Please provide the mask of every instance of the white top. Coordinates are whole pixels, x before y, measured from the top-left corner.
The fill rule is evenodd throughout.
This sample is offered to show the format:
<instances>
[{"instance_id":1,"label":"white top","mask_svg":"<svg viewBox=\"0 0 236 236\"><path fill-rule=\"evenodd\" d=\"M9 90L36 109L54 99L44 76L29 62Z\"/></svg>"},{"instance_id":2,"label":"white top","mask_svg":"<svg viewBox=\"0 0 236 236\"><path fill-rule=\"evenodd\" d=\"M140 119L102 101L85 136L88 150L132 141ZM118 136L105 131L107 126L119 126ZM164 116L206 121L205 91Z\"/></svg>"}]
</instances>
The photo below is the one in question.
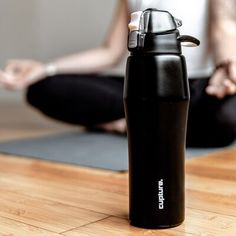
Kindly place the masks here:
<instances>
[{"instance_id":1,"label":"white top","mask_svg":"<svg viewBox=\"0 0 236 236\"><path fill-rule=\"evenodd\" d=\"M197 78L209 76L213 71L213 62L211 54L208 49L208 0L129 0L129 7L130 13L136 11L144 10L148 8L156 8L160 10L167 10L175 17L183 21L183 25L179 29L181 35L185 34L193 36L197 38L201 41L201 45L196 48L183 48L183 54L186 58L187 66L188 70L188 74L190 78Z\"/></svg>"}]
</instances>

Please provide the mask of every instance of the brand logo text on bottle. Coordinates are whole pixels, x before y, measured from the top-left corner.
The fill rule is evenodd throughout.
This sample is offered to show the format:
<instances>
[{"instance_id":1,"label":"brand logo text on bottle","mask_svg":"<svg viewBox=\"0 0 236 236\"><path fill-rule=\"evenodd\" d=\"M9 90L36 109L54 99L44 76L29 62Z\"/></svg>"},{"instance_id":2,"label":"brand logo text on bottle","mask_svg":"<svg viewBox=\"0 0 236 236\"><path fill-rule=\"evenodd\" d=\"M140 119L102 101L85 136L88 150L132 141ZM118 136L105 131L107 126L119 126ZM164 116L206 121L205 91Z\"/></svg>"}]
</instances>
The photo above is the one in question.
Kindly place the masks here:
<instances>
[{"instance_id":1,"label":"brand logo text on bottle","mask_svg":"<svg viewBox=\"0 0 236 236\"><path fill-rule=\"evenodd\" d=\"M163 208L164 210L164 200L165 202L164 195L164 182L162 178L159 182L158 180L158 208L162 210Z\"/></svg>"}]
</instances>

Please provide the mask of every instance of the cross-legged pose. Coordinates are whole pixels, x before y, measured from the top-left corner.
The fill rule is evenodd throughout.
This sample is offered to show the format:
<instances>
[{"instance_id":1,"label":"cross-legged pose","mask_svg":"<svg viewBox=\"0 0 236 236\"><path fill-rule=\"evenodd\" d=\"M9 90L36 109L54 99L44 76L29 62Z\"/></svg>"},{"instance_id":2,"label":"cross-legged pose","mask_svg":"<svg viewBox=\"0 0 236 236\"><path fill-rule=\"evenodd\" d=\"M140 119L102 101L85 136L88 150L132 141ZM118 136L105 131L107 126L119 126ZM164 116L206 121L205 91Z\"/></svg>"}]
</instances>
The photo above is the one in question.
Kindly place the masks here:
<instances>
[{"instance_id":1,"label":"cross-legged pose","mask_svg":"<svg viewBox=\"0 0 236 236\"><path fill-rule=\"evenodd\" d=\"M236 21L235 13L236 9L235 0L167 0L163 1L157 0L119 0L112 27L103 44L99 47L91 50L60 58L46 64L30 60L12 60L0 74L0 83L8 89L26 89L26 99L29 104L40 111L45 115L58 120L78 125L101 128L105 130L125 133L125 126L123 102L122 96L123 92L124 74L117 76L102 73L117 64L121 60L126 51L127 39L127 26L131 12L152 7L169 11L175 16L183 20L183 26L180 30L182 34L187 33L196 37L201 40L201 46L196 49L184 49L183 53L186 57L188 69L191 97L188 126L187 141L187 146L226 146L235 140L236 134Z\"/></svg>"}]
</instances>

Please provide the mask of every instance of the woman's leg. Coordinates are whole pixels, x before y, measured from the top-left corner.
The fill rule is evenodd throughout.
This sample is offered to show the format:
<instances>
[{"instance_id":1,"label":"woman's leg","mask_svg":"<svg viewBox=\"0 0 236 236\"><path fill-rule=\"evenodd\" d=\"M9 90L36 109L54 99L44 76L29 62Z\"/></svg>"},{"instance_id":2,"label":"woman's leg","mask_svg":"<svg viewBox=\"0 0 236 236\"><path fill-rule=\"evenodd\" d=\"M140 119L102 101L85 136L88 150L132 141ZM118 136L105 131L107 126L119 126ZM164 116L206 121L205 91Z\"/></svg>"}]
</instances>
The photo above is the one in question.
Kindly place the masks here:
<instances>
[{"instance_id":1,"label":"woman's leg","mask_svg":"<svg viewBox=\"0 0 236 236\"><path fill-rule=\"evenodd\" d=\"M123 101L122 97L123 91L123 78L117 77L100 76L90 75L59 75L57 76L48 78L31 85L28 89L26 97L29 104L41 111L44 114L52 118L65 122L73 124L77 124L90 127L95 125L120 119L124 117Z\"/></svg>"},{"instance_id":2,"label":"woman's leg","mask_svg":"<svg viewBox=\"0 0 236 236\"><path fill-rule=\"evenodd\" d=\"M49 78L41 81L29 87L27 94L27 99L29 103L49 117L69 123L82 125L91 127L102 124L102 127L106 128L103 124L124 118L124 112L122 94L123 96L123 78L86 75L60 75L58 76ZM209 79L203 79L199 80L190 80L191 99L188 124L187 141L187 146L210 147L224 146L230 144L236 138L236 96L229 96L221 100L206 94L205 91ZM109 127L108 130L114 129Z\"/></svg>"},{"instance_id":3,"label":"woman's leg","mask_svg":"<svg viewBox=\"0 0 236 236\"><path fill-rule=\"evenodd\" d=\"M236 137L236 96L228 96L223 99L219 99L215 97L206 94L205 89L208 84L209 78L207 79L190 80L190 87L191 97L189 115L188 125L187 140L187 146L204 147L217 147L224 146L228 145L234 141Z\"/></svg>"}]
</instances>

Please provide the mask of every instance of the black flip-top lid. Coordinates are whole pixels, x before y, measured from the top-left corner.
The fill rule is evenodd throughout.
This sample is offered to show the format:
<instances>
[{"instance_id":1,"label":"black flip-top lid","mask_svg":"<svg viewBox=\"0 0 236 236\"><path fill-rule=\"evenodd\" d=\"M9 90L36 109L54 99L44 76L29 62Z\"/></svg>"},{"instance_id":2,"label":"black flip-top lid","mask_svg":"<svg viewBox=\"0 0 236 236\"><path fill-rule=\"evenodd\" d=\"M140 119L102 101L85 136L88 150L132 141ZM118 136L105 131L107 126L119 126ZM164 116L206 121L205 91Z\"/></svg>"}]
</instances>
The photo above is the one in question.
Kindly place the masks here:
<instances>
[{"instance_id":1,"label":"black flip-top lid","mask_svg":"<svg viewBox=\"0 0 236 236\"><path fill-rule=\"evenodd\" d=\"M131 52L147 52L164 53L181 53L181 43L185 46L197 46L200 44L199 40L187 35L180 36L178 29L182 24L181 20L177 19L173 16L167 11L150 8L142 11L135 12L131 14L131 21L129 25L130 32L129 37L128 47Z\"/></svg>"},{"instance_id":2,"label":"black flip-top lid","mask_svg":"<svg viewBox=\"0 0 236 236\"><path fill-rule=\"evenodd\" d=\"M158 10L153 8L149 8L144 11L140 11L132 13L131 16L131 21L129 25L130 31L138 30L139 32L146 33L164 33L170 31L176 30L178 27L182 25L181 21L173 17L168 11Z\"/></svg>"}]
</instances>

